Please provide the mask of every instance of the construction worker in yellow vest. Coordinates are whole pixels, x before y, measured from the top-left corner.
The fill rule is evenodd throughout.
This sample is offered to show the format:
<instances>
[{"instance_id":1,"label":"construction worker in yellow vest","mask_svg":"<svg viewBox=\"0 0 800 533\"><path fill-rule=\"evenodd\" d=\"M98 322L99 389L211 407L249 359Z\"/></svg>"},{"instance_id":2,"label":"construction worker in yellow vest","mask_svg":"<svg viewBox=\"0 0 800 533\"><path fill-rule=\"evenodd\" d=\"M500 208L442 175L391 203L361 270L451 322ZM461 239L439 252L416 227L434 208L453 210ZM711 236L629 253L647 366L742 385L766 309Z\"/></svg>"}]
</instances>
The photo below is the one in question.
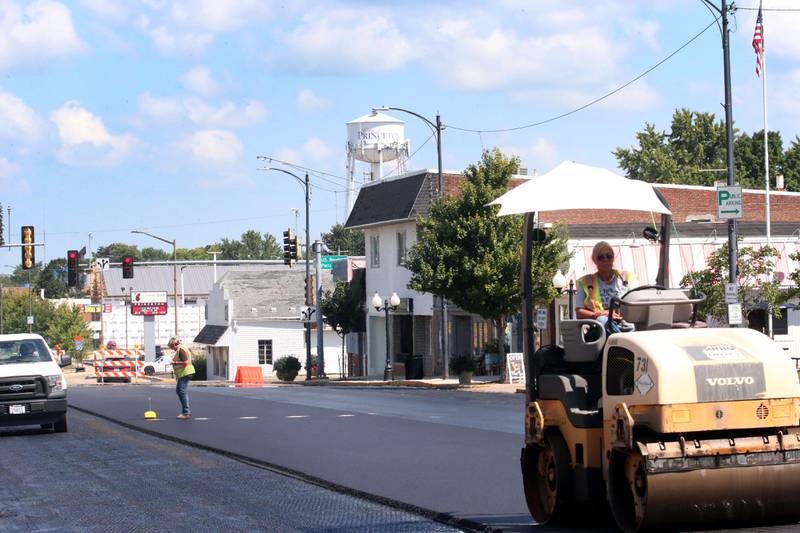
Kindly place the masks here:
<instances>
[{"instance_id":1,"label":"construction worker in yellow vest","mask_svg":"<svg viewBox=\"0 0 800 533\"><path fill-rule=\"evenodd\" d=\"M611 246L605 241L600 241L594 247L592 253L592 259L598 270L593 274L585 275L578 280L576 288L576 318L595 319L605 325L608 319L608 308L612 297L620 297L637 284L635 277L632 273L625 271L618 271L613 268L614 260L614 252ZM621 314L616 310L613 315L612 331L633 331L633 325L625 322Z\"/></svg>"}]
</instances>

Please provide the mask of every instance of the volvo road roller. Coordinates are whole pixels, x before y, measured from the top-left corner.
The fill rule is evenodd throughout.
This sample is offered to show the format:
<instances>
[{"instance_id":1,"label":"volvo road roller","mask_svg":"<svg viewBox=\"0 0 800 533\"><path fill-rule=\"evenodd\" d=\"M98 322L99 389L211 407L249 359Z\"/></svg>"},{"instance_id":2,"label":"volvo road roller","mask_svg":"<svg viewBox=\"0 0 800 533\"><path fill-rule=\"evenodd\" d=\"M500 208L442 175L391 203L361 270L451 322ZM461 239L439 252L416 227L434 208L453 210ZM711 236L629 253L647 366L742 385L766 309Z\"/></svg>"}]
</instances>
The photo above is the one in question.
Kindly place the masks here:
<instances>
[{"instance_id":1,"label":"volvo road roller","mask_svg":"<svg viewBox=\"0 0 800 533\"><path fill-rule=\"evenodd\" d=\"M506 193L494 202L501 205L499 215L525 213L521 285L523 297L523 338L526 372L525 442L521 455L523 486L531 516L540 524L578 517L596 525L610 514L623 532L694 526L797 523L800 519L800 386L794 363L771 338L747 328L709 328L697 320L697 307L704 296L668 286L671 215L664 197L650 185L573 163L567 163ZM536 211L583 208L651 211L661 215L660 228L648 227L644 235L660 245L657 284L635 288L610 303L609 316L616 310L636 326L633 332L613 332L598 321L572 318L559 321L559 342L534 351L532 264L542 232L535 224ZM589 191L588 200L570 191Z\"/></svg>"}]
</instances>

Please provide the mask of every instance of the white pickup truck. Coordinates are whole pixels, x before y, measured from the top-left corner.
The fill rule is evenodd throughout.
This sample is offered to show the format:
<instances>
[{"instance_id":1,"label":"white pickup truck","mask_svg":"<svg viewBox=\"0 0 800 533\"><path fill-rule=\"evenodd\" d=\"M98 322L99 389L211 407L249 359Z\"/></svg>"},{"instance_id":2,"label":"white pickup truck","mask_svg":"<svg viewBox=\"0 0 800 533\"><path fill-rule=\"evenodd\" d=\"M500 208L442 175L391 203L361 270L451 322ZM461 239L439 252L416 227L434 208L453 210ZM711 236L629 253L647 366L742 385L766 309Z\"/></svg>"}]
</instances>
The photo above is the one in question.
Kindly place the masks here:
<instances>
[{"instance_id":1,"label":"white pickup truck","mask_svg":"<svg viewBox=\"0 0 800 533\"><path fill-rule=\"evenodd\" d=\"M33 334L15 334L13 335L0 335L0 426L15 426L40 425L44 429L51 429L58 433L67 432L67 384L58 362L54 360L47 344L41 336Z\"/></svg>"}]
</instances>

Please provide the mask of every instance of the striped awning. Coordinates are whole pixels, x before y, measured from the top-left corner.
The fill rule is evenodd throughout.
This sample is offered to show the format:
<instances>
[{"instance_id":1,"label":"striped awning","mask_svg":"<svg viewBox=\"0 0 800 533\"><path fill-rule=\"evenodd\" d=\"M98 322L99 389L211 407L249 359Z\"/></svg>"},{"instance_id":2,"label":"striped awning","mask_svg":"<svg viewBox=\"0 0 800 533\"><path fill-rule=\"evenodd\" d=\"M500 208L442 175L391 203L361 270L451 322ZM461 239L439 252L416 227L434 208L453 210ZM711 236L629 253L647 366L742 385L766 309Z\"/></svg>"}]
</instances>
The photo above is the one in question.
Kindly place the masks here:
<instances>
[{"instance_id":1,"label":"striped awning","mask_svg":"<svg viewBox=\"0 0 800 533\"><path fill-rule=\"evenodd\" d=\"M615 255L614 268L618 270L626 270L634 273L640 285L655 284L659 265L660 247L654 244L632 245L623 245L610 243ZM711 254L722 246L721 242L707 243L679 243L670 245L670 261L669 271L670 287L679 287L681 279L689 272L703 270L707 267L707 260ZM582 242L568 244L569 251L575 252L570 260L569 271L566 275L570 279L576 279L597 269L591 259L591 255L594 243ZM771 244L779 251L777 266L778 278L782 280L782 285L787 287L793 285L787 276L800 267L800 263L791 259L790 256L800 252L800 243L792 241L782 241ZM760 248L763 244L743 242L740 247Z\"/></svg>"}]
</instances>

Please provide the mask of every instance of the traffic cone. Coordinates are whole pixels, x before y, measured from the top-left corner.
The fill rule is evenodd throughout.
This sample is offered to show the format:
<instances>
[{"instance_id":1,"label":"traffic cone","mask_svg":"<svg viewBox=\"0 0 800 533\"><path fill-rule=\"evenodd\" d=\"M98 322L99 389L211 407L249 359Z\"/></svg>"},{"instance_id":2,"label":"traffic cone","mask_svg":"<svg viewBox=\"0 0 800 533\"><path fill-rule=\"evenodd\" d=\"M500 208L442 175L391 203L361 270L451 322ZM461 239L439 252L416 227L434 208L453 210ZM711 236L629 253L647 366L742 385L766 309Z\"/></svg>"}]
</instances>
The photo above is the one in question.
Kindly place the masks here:
<instances>
[{"instance_id":1,"label":"traffic cone","mask_svg":"<svg viewBox=\"0 0 800 533\"><path fill-rule=\"evenodd\" d=\"M149 408L144 414L144 418L147 419L155 419L158 417L157 416L156 412L152 410L151 399L152 398L148 397Z\"/></svg>"}]
</instances>

